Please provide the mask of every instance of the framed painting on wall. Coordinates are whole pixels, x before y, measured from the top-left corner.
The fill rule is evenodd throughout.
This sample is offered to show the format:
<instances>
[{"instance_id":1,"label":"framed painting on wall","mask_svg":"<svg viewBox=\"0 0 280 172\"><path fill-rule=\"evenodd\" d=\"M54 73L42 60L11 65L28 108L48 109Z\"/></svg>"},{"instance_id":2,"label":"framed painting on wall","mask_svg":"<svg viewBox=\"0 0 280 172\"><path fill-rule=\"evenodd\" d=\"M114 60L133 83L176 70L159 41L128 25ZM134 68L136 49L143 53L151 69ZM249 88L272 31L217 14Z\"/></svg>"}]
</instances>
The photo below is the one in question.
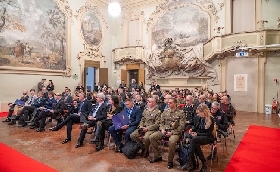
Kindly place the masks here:
<instances>
[{"instance_id":1,"label":"framed painting on wall","mask_svg":"<svg viewBox=\"0 0 280 172\"><path fill-rule=\"evenodd\" d=\"M104 38L105 33L104 32L106 26L105 21L102 15L99 11L97 6L94 6L90 3L86 3L86 5L82 7L78 10L78 14L76 17L79 23L78 25L80 33L81 38L84 43L85 47L85 49L92 48L97 49L100 51L99 47L102 45Z\"/></svg>"},{"instance_id":2,"label":"framed painting on wall","mask_svg":"<svg viewBox=\"0 0 280 172\"><path fill-rule=\"evenodd\" d=\"M71 70L70 63L70 55L69 51L70 43L69 39L70 29L70 20L72 13L68 5L68 2L63 0L26 0L28 1L16 0L12 1L8 0L2 0L0 3L0 72L3 73L39 74L50 75L69 75Z\"/></svg>"},{"instance_id":3,"label":"framed painting on wall","mask_svg":"<svg viewBox=\"0 0 280 172\"><path fill-rule=\"evenodd\" d=\"M234 77L234 91L247 91L247 81L248 75L246 74L235 74Z\"/></svg>"}]
</instances>

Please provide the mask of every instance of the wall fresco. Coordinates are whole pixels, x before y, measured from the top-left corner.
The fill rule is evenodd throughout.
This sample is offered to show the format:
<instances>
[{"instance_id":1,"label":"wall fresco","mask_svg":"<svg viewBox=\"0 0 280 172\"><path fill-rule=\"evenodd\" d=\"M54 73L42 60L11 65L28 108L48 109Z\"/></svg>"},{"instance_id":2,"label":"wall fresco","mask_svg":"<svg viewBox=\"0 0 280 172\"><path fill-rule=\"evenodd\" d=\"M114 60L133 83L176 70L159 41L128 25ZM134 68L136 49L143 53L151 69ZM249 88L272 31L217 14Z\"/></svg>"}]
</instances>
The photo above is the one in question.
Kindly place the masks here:
<instances>
[{"instance_id":1,"label":"wall fresco","mask_svg":"<svg viewBox=\"0 0 280 172\"><path fill-rule=\"evenodd\" d=\"M66 18L59 8L54 0L2 0L0 3L0 66L24 67L59 70L66 70Z\"/></svg>"}]
</instances>

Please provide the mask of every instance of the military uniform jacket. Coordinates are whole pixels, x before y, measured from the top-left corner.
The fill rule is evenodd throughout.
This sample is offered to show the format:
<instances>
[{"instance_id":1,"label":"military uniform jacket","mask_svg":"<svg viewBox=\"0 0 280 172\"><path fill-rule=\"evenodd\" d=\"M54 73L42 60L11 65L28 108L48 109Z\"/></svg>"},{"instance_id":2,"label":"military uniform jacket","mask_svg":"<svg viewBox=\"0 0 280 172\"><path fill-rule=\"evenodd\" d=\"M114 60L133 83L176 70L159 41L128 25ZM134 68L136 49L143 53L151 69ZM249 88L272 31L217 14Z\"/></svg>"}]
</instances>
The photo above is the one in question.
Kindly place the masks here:
<instances>
[{"instance_id":1,"label":"military uniform jacket","mask_svg":"<svg viewBox=\"0 0 280 172\"><path fill-rule=\"evenodd\" d=\"M180 135L183 130L185 126L185 122L186 120L185 115L183 111L176 108L174 111L171 111L169 108L165 110L164 111L161 116L160 126L160 130L167 130L168 132L172 132L172 134L176 135Z\"/></svg>"},{"instance_id":2,"label":"military uniform jacket","mask_svg":"<svg viewBox=\"0 0 280 172\"><path fill-rule=\"evenodd\" d=\"M193 104L188 106L186 105L183 109L183 110L186 116L186 121L189 121L189 124L187 125L193 125L194 123L194 118L196 114L196 108Z\"/></svg>"},{"instance_id":3,"label":"military uniform jacket","mask_svg":"<svg viewBox=\"0 0 280 172\"><path fill-rule=\"evenodd\" d=\"M161 111L156 108L155 108L152 110L150 112L148 108L144 108L146 109L143 111L141 120L139 126L144 127L148 129L148 131L154 131L159 129L160 122L161 116Z\"/></svg>"}]
</instances>

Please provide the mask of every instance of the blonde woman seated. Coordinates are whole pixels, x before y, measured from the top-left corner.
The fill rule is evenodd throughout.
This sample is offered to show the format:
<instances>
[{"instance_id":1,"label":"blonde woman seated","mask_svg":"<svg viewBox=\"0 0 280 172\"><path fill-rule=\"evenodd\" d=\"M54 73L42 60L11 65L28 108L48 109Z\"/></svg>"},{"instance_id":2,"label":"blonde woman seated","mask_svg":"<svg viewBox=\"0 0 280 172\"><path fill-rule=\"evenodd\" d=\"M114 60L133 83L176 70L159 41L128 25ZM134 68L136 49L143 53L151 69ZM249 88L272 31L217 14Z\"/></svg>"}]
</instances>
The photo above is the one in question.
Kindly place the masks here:
<instances>
[{"instance_id":1,"label":"blonde woman seated","mask_svg":"<svg viewBox=\"0 0 280 172\"><path fill-rule=\"evenodd\" d=\"M190 143L189 152L189 156L187 160L187 165L182 167L184 171L185 170L191 171L195 168L193 164L194 157L195 153L198 156L202 163L202 167L199 172L205 172L207 171L206 160L204 156L200 146L212 143L214 141L214 137L212 133L214 129L214 119L212 116L208 106L205 104L201 104L197 107L197 111L198 115L195 117L194 121L194 125L192 129L190 130L190 134L192 137Z\"/></svg>"}]
</instances>

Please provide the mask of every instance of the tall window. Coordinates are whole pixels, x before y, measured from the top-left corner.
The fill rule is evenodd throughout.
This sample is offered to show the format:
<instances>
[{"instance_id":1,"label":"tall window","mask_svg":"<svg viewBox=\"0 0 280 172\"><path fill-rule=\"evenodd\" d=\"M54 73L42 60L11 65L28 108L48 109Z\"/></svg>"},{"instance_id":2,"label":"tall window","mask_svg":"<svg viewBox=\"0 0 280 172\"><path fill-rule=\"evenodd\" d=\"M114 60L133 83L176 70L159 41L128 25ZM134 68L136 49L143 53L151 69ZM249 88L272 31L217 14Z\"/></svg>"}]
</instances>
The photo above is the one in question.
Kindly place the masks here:
<instances>
[{"instance_id":1,"label":"tall window","mask_svg":"<svg viewBox=\"0 0 280 172\"><path fill-rule=\"evenodd\" d=\"M231 0L233 1L232 8L232 25L233 33L236 33L246 31L251 31L255 30L255 0Z\"/></svg>"}]
</instances>

